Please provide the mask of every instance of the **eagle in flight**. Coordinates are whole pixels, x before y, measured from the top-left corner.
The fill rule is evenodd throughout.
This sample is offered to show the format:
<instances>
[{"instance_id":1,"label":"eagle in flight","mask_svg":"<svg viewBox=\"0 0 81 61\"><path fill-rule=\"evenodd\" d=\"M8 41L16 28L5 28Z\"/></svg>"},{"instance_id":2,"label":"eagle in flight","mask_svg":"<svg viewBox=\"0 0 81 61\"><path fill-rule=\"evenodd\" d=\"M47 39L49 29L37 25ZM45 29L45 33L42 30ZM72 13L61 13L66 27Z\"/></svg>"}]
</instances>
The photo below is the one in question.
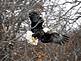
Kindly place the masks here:
<instances>
[{"instance_id":1,"label":"eagle in flight","mask_svg":"<svg viewBox=\"0 0 81 61\"><path fill-rule=\"evenodd\" d=\"M40 41L43 43L56 43L61 45L65 43L65 41L66 43L69 37L65 35L59 34L55 32L50 32L50 29L48 28L43 28L42 25L44 21L42 17L35 11L33 11L29 13L29 17L31 22L31 31L27 31L27 34L26 39L29 41L27 42L33 45L37 45L39 40Z\"/></svg>"}]
</instances>

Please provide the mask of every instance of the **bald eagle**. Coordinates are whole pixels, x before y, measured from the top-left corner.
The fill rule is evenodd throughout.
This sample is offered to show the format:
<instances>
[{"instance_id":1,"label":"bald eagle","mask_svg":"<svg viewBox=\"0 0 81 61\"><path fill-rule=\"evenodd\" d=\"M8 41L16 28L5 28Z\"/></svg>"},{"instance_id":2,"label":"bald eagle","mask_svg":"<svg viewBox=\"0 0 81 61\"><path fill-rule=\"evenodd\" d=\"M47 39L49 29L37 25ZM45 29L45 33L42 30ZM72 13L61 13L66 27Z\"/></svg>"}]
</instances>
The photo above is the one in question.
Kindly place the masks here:
<instances>
[{"instance_id":1,"label":"bald eagle","mask_svg":"<svg viewBox=\"0 0 81 61\"><path fill-rule=\"evenodd\" d=\"M29 17L31 21L31 31L27 31L27 37L28 43L35 45L37 45L39 40L40 41L43 43L55 43L60 44L60 45L65 43L65 41L66 43L69 37L65 35L59 34L55 32L50 32L50 29L48 28L43 28L42 25L44 21L42 17L35 11L33 11L29 13Z\"/></svg>"}]
</instances>

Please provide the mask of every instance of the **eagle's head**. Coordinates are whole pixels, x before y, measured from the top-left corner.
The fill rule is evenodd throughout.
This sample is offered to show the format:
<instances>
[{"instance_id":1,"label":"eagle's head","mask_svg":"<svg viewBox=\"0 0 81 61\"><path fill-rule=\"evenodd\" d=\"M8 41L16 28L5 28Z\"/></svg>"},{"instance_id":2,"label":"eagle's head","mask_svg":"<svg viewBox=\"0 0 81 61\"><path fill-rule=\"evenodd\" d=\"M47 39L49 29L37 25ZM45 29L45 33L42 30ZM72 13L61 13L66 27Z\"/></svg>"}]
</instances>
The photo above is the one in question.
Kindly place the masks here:
<instances>
[{"instance_id":1,"label":"eagle's head","mask_svg":"<svg viewBox=\"0 0 81 61\"><path fill-rule=\"evenodd\" d=\"M35 34L31 32L33 31L27 31L26 39L29 40L27 42L33 45L37 45L38 43L38 39L33 37L32 35Z\"/></svg>"}]
</instances>

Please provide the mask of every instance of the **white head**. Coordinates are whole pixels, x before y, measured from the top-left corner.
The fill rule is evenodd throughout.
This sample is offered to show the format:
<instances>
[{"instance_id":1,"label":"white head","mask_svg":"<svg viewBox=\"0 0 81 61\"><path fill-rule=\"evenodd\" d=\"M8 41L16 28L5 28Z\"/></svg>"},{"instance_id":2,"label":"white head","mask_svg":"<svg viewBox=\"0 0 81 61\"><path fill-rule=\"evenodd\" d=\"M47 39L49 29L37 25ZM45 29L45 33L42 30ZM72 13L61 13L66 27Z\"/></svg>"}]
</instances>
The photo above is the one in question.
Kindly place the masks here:
<instances>
[{"instance_id":1,"label":"white head","mask_svg":"<svg viewBox=\"0 0 81 61\"><path fill-rule=\"evenodd\" d=\"M35 34L31 32L33 31L27 31L26 35L27 33L26 38L28 41L27 42L33 45L37 45L38 43L38 39L33 37L32 38L32 34Z\"/></svg>"},{"instance_id":2,"label":"white head","mask_svg":"<svg viewBox=\"0 0 81 61\"><path fill-rule=\"evenodd\" d=\"M46 27L44 28L43 29L43 30L45 33L50 31L50 29Z\"/></svg>"}]
</instances>

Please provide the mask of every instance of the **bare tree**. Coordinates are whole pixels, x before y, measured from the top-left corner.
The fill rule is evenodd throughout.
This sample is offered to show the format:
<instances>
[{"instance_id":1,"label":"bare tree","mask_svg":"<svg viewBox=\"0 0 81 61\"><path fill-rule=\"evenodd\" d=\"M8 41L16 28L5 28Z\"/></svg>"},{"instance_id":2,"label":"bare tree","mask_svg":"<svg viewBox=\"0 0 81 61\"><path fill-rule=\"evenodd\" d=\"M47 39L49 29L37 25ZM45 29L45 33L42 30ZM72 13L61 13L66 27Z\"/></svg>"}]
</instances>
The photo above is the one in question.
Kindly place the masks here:
<instances>
[{"instance_id":1,"label":"bare tree","mask_svg":"<svg viewBox=\"0 0 81 61\"><path fill-rule=\"evenodd\" d=\"M79 61L81 60L80 55L81 57L81 51L80 44L81 46L80 39L81 36L80 33L81 30L79 26L81 22L80 23L81 15L81 1L79 0L71 0L73 1L66 0L62 1L60 0L0 0L0 61ZM35 46L28 44L26 38L22 36L27 32L27 30L31 29L30 23L31 25L31 23L28 16L29 12L31 11L34 10L38 12L44 19L44 23L43 27L48 27L50 28L52 32L56 32L69 35L70 37L69 42L62 46L54 44L44 44L40 42L39 42L37 46Z\"/></svg>"}]
</instances>

